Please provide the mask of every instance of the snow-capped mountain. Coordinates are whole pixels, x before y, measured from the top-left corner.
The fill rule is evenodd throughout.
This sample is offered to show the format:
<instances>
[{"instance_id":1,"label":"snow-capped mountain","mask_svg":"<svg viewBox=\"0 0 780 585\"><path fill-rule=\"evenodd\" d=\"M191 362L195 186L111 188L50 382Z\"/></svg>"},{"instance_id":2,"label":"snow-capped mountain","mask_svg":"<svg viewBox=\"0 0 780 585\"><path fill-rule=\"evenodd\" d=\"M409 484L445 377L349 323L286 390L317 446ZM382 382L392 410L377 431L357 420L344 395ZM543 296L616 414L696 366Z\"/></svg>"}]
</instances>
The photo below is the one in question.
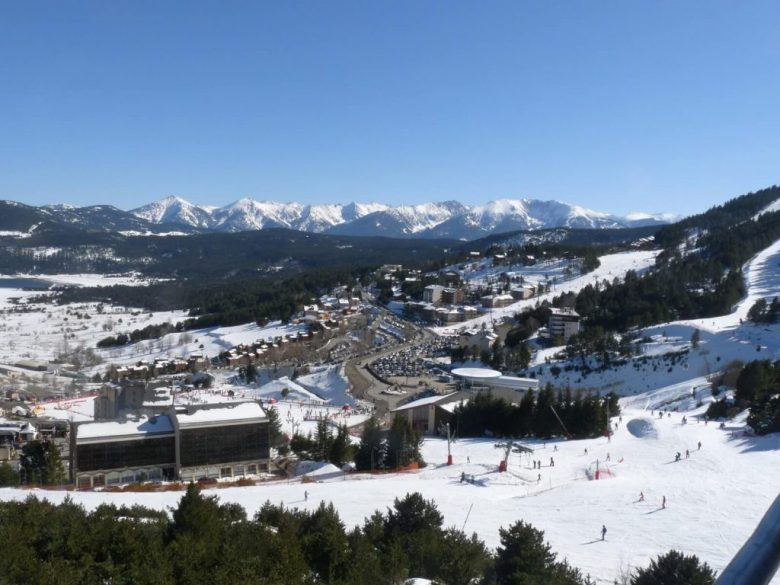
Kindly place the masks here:
<instances>
[{"instance_id":1,"label":"snow-capped mountain","mask_svg":"<svg viewBox=\"0 0 780 585\"><path fill-rule=\"evenodd\" d=\"M353 203L346 205L331 204L319 205L305 205L297 203L282 203L270 201L260 201L250 198L243 198L223 207L216 207L192 204L178 197L168 197L147 205L133 210L130 212L152 223L163 224L178 224L225 232L235 232L278 227L314 232L323 232L334 226L358 220L366 215L388 209L387 205L375 203Z\"/></svg>"},{"instance_id":2,"label":"snow-capped mountain","mask_svg":"<svg viewBox=\"0 0 780 585\"><path fill-rule=\"evenodd\" d=\"M352 221L336 225L327 230L327 233L342 235L363 236L378 235L392 237L425 237L430 230L454 217L463 214L468 208L459 202L449 201L447 202L422 204L416 205L403 205L379 210Z\"/></svg>"},{"instance_id":3,"label":"snow-capped mountain","mask_svg":"<svg viewBox=\"0 0 780 585\"><path fill-rule=\"evenodd\" d=\"M152 223L161 224L181 224L199 228L208 228L211 220L211 214L217 208L213 207L195 205L177 196L170 196L132 211L133 214Z\"/></svg>"},{"instance_id":4,"label":"snow-capped mountain","mask_svg":"<svg viewBox=\"0 0 780 585\"><path fill-rule=\"evenodd\" d=\"M256 200L251 198L244 198L220 208L192 204L178 197L168 197L159 201L131 211L135 215L155 224L175 224L226 232L234 232L279 227L311 232L361 236L378 235L393 237L442 237L458 239L475 239L489 234L520 230L532 230L563 227L596 229L646 226L672 222L674 217L666 214L635 213L622 217L556 201L546 201L531 199L502 199L475 206L466 205L456 201L394 206L377 203L364 203L309 205Z\"/></svg>"}]
</instances>

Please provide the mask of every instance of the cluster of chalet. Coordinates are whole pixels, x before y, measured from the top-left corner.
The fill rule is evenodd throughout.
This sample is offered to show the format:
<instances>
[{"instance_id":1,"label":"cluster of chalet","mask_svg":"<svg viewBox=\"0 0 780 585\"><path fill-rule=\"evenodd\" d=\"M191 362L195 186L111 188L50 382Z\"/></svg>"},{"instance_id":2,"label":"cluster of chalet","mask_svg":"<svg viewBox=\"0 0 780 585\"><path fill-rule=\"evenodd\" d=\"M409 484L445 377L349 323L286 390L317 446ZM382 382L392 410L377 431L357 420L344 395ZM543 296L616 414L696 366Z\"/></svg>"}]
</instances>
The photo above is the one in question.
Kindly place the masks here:
<instances>
[{"instance_id":1,"label":"cluster of chalet","mask_svg":"<svg viewBox=\"0 0 780 585\"><path fill-rule=\"evenodd\" d=\"M403 302L405 314L410 317L415 317L427 322L445 325L467 321L484 312L508 306L518 301L534 297L538 292L538 287L520 281L489 289L490 294L484 294L484 290L469 290L469 286L446 286L439 284L430 284L423 289L422 300L417 301L408 299L400 292L394 296L394 300ZM439 276L445 282L456 283L461 281L461 274L454 270L440 272ZM508 262L506 254L495 254L493 258L494 265L500 265ZM470 252L470 260L480 260L479 252ZM385 274L385 279L392 278L392 274ZM405 280L420 280L413 276ZM394 268L391 266L382 268Z\"/></svg>"},{"instance_id":2,"label":"cluster of chalet","mask_svg":"<svg viewBox=\"0 0 780 585\"><path fill-rule=\"evenodd\" d=\"M324 335L324 330L313 327L308 327L306 332L302 332L269 338L265 340L260 339L250 343L240 344L221 354L220 357L227 366L234 367L244 366L267 360L276 360L283 357L290 346L311 342L315 337Z\"/></svg>"},{"instance_id":3,"label":"cluster of chalet","mask_svg":"<svg viewBox=\"0 0 780 585\"><path fill-rule=\"evenodd\" d=\"M449 324L462 322L477 317L479 313L479 308L472 306L461 306L437 307L429 303L410 301L404 304L404 311L407 316L416 316L427 322L432 323Z\"/></svg>"},{"instance_id":4,"label":"cluster of chalet","mask_svg":"<svg viewBox=\"0 0 780 585\"><path fill-rule=\"evenodd\" d=\"M464 290L459 287L447 287L440 285L433 284L425 287L422 301L407 301L404 305L405 314L409 316L415 316L427 322L445 324L457 323L477 317L479 311L478 307L468 305L464 305Z\"/></svg>"},{"instance_id":5,"label":"cluster of chalet","mask_svg":"<svg viewBox=\"0 0 780 585\"><path fill-rule=\"evenodd\" d=\"M410 316L415 316L432 323L451 324L469 320L490 309L506 307L520 300L531 298L535 292L533 286L518 286L505 293L496 293L479 297L479 306L472 304L464 304L466 295L463 289L459 287L447 287L439 285L429 285L424 289L422 301L407 301L404 305L405 313Z\"/></svg>"},{"instance_id":6,"label":"cluster of chalet","mask_svg":"<svg viewBox=\"0 0 780 585\"><path fill-rule=\"evenodd\" d=\"M167 375L186 373L194 373L208 369L210 362L207 357L199 353L193 353L186 360L181 358L157 358L152 363L144 360L138 362L134 365L123 366L112 364L108 370L109 379L118 381L125 380L142 380Z\"/></svg>"},{"instance_id":7,"label":"cluster of chalet","mask_svg":"<svg viewBox=\"0 0 780 585\"><path fill-rule=\"evenodd\" d=\"M486 351L490 351L499 336L488 328L483 327L460 332L458 339L458 343L459 347L465 348L470 350L475 347L481 352Z\"/></svg>"},{"instance_id":8,"label":"cluster of chalet","mask_svg":"<svg viewBox=\"0 0 780 585\"><path fill-rule=\"evenodd\" d=\"M340 320L344 315L348 315L360 310L361 302L360 298L356 297L336 296L324 296L319 299L319 303L315 303L309 306L304 306L303 313L303 319L306 322L319 321L327 321Z\"/></svg>"},{"instance_id":9,"label":"cluster of chalet","mask_svg":"<svg viewBox=\"0 0 780 585\"><path fill-rule=\"evenodd\" d=\"M267 360L278 360L284 358L289 348L320 341L327 341L335 335L345 333L349 328L362 324L358 322L362 317L362 303L359 297L349 295L346 287L336 287L331 295L321 296L315 304L305 305L295 322L305 327L297 332L256 340L252 343L240 344L221 354L220 358L229 366L234 367L244 366Z\"/></svg>"}]
</instances>

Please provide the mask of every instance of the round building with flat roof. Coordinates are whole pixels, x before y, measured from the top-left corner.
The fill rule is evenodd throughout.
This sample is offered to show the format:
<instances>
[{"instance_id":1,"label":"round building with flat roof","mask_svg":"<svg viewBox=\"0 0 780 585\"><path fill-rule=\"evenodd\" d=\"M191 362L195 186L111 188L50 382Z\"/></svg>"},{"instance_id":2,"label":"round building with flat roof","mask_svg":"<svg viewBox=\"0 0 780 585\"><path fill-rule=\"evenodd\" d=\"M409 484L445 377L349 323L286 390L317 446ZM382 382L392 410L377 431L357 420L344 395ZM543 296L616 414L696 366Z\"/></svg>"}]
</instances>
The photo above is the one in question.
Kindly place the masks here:
<instances>
[{"instance_id":1,"label":"round building with flat roof","mask_svg":"<svg viewBox=\"0 0 780 585\"><path fill-rule=\"evenodd\" d=\"M502 376L501 372L488 368L474 368L469 367L465 368L457 368L452 370L451 372L454 376L462 378L466 380L480 381L490 379L498 378Z\"/></svg>"}]
</instances>

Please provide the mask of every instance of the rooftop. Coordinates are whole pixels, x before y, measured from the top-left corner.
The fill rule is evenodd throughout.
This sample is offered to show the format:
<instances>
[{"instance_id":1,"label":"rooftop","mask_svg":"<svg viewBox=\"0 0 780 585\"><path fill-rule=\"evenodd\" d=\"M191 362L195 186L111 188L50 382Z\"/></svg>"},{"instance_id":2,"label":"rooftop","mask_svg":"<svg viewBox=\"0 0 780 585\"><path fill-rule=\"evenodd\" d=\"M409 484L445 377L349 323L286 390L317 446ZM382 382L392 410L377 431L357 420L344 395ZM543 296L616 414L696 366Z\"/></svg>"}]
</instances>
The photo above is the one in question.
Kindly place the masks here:
<instances>
[{"instance_id":1,"label":"rooftop","mask_svg":"<svg viewBox=\"0 0 780 585\"><path fill-rule=\"evenodd\" d=\"M445 395L436 395L419 399L408 403L394 409L393 412L396 412L427 405L436 403L444 399L449 398L455 393Z\"/></svg>"},{"instance_id":2,"label":"rooftop","mask_svg":"<svg viewBox=\"0 0 780 585\"><path fill-rule=\"evenodd\" d=\"M553 315L563 315L570 316L579 317L579 314L572 308L565 307L563 308L552 308L551 311Z\"/></svg>"},{"instance_id":3,"label":"rooftop","mask_svg":"<svg viewBox=\"0 0 780 585\"><path fill-rule=\"evenodd\" d=\"M499 371L487 368L457 368L452 370L452 374L461 378L476 379L489 379L502 377L502 375Z\"/></svg>"},{"instance_id":4,"label":"rooftop","mask_svg":"<svg viewBox=\"0 0 780 585\"><path fill-rule=\"evenodd\" d=\"M212 425L220 423L227 424L232 424L249 421L255 421L259 419L266 420L267 418L265 413L258 403L254 402L233 403L223 404L214 407L205 406L175 414L180 427L207 425Z\"/></svg>"},{"instance_id":5,"label":"rooftop","mask_svg":"<svg viewBox=\"0 0 780 585\"><path fill-rule=\"evenodd\" d=\"M94 422L79 424L76 428L77 442L84 439L129 438L142 438L146 436L162 434L173 434L173 428L170 418L164 415L148 418L142 417L137 420Z\"/></svg>"}]
</instances>

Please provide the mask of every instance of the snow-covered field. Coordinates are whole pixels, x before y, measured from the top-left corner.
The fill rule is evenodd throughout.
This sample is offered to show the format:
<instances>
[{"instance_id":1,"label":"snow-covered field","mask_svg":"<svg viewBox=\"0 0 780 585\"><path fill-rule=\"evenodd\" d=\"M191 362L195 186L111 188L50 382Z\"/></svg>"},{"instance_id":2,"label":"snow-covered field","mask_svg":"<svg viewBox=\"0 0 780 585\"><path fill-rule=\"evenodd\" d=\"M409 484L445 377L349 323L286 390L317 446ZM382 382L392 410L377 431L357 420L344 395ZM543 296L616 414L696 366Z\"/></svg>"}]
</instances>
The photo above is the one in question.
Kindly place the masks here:
<instances>
[{"instance_id":1,"label":"snow-covered field","mask_svg":"<svg viewBox=\"0 0 780 585\"><path fill-rule=\"evenodd\" d=\"M372 511L392 505L393 499L415 490L436 502L447 524L475 532L491 546L498 545L498 528L521 518L542 529L556 552L606 585L624 568L647 565L650 558L674 548L697 555L721 571L752 531L775 497L780 478L777 451L780 447L780 435L761 438L743 436L736 424L720 430L715 423L696 422L693 412L686 412L689 424L682 424L682 411L659 419L647 409L627 408L610 443L604 438L580 441L530 442L534 455L511 454L508 473L496 472L504 451L488 440L460 440L453 445L455 465L446 467L446 441L427 438L422 451L430 466L417 472L376 476L362 474L332 477L304 485L295 480L250 487L215 490L220 500L239 503L253 514L266 500L300 508L314 509L322 500L334 502L347 525L360 524ZM91 509L105 501L121 504L138 503L160 509L175 505L181 493L39 492L40 496L59 503L67 496ZM30 491L1 489L0 499L24 499ZM592 481L598 460L599 470L608 469L612 477ZM649 408L667 395L645 397ZM602 523L609 529L605 542L599 541ZM542 471L532 470L531 459L542 461ZM473 475L473 482L460 483L461 473ZM677 451L684 455L680 463L673 460ZM665 510L660 506L663 496L668 502ZM771 583L780 585L780 575ZM642 491L646 501L638 501ZM304 489L310 494L304 502Z\"/></svg>"},{"instance_id":2,"label":"snow-covered field","mask_svg":"<svg viewBox=\"0 0 780 585\"><path fill-rule=\"evenodd\" d=\"M101 305L97 303L78 303L67 305L57 305L47 302L33 302L33 298L51 295L44 290L34 291L0 287L0 363L12 364L21 359L52 360L62 355L66 356L76 348L92 348L105 363L81 369L87 374L103 373L108 363L125 364L162 357L186 357L195 352L213 356L236 345L298 332L303 326L273 322L262 328L254 323L230 327L220 327L169 334L161 338L144 341L134 344L97 350L97 342L111 335L126 333L152 325L181 322L188 317L187 311L144 312L136 308ZM56 283L83 286L121 284L141 286L146 283L135 275L107 276L82 274L78 275L36 275L34 278ZM33 278L23 275L14 275L13 278Z\"/></svg>"},{"instance_id":3,"label":"snow-covered field","mask_svg":"<svg viewBox=\"0 0 780 585\"><path fill-rule=\"evenodd\" d=\"M51 294L44 290L34 291L0 287L0 363L14 363L21 359L34 359L51 360L61 355L66 355L78 347L94 349L98 340L122 332L128 332L154 324L182 321L188 314L183 311L144 313L138 309L108 306L95 303L79 303L68 305L56 305L49 302L32 302L35 297L45 298ZM117 284L140 286L149 283L134 274L109 276L90 274L70 275L13 275L13 278L35 278L58 284L67 284L81 286L105 286Z\"/></svg>"},{"instance_id":4,"label":"snow-covered field","mask_svg":"<svg viewBox=\"0 0 780 585\"><path fill-rule=\"evenodd\" d=\"M283 324L276 320L263 327L253 323L234 326L191 330L181 333L171 333L160 338L120 347L103 350L101 354L105 360L114 363L134 363L140 360L152 360L158 357L185 357L197 352L212 357L239 344L249 344L258 340L266 340L289 334L294 335L304 330L304 326L296 324Z\"/></svg>"}]
</instances>

